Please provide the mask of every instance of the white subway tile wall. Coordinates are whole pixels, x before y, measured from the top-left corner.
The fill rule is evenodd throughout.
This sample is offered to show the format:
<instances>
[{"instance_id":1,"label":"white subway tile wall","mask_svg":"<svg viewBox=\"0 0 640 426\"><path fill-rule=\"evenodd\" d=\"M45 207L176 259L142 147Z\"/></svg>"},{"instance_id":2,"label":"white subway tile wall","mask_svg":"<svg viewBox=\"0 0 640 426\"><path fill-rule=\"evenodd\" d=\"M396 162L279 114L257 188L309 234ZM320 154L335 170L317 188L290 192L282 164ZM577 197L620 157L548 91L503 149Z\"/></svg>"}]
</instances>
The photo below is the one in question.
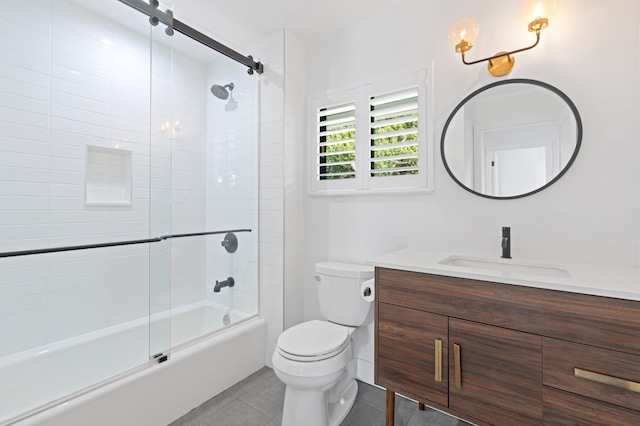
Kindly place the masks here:
<instances>
[{"instance_id":1,"label":"white subway tile wall","mask_svg":"<svg viewBox=\"0 0 640 426\"><path fill-rule=\"evenodd\" d=\"M174 239L149 255L149 245L139 245L0 259L0 356L45 344L149 315L150 302L178 306L210 298L247 313L257 313L258 267L256 256L258 245L258 166L257 147L260 79L246 75L246 70L207 49L207 58L196 60L162 40L163 28L155 27L151 51L148 20L141 14L120 4L123 21L139 22L140 28L129 29L72 1L1 0L0 9L0 251L6 251L144 238L161 235L233 228L252 228L252 233L237 234L240 244L238 252L228 255L220 244L223 236ZM85 171L87 146L131 151L131 202L130 206L85 205ZM224 112L225 103L212 97L209 88L214 82L225 84L236 79L237 110ZM235 274L238 278L235 290L212 294L214 281ZM149 281L157 276L161 286L149 294ZM170 258L170 280L163 273Z\"/></svg>"}]
</instances>

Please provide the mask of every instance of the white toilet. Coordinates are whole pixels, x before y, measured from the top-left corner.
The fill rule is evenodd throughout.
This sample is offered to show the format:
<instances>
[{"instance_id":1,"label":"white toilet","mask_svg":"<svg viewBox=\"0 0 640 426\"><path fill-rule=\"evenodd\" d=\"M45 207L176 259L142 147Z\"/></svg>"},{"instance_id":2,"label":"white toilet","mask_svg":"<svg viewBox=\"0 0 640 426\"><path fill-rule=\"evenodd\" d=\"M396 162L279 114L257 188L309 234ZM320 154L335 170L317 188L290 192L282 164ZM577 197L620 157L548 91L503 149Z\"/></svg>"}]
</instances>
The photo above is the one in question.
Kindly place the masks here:
<instances>
[{"instance_id":1,"label":"white toilet","mask_svg":"<svg viewBox=\"0 0 640 426\"><path fill-rule=\"evenodd\" d=\"M315 266L320 309L327 321L314 320L305 322L289 328L279 336L277 348L272 357L275 374L286 386L283 414L282 426L337 426L342 422L352 407L357 394L357 383L355 379L356 358L351 337L354 330L366 322L372 304L361 296L361 283L374 277L374 268L370 266L331 262L318 262Z\"/></svg>"}]
</instances>

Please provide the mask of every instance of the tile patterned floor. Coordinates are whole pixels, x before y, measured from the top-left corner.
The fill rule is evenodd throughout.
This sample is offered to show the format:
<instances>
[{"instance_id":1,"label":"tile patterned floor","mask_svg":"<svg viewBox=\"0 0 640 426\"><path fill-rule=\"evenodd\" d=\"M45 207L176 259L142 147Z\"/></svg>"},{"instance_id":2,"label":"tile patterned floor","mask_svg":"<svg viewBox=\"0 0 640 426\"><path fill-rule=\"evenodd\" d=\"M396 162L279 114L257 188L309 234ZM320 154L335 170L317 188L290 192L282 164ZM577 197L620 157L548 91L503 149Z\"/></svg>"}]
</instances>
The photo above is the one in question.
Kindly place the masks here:
<instances>
[{"instance_id":1,"label":"tile patterned floor","mask_svg":"<svg viewBox=\"0 0 640 426\"><path fill-rule=\"evenodd\" d=\"M169 426L280 426L285 387L277 378L272 369L265 367L234 386L211 399L174 422ZM385 426L385 392L379 388L359 382L358 396L352 409L340 426ZM400 397L396 397L396 415L395 422L397 426L467 426L470 424L428 408L423 411L418 410L416 403Z\"/></svg>"}]
</instances>

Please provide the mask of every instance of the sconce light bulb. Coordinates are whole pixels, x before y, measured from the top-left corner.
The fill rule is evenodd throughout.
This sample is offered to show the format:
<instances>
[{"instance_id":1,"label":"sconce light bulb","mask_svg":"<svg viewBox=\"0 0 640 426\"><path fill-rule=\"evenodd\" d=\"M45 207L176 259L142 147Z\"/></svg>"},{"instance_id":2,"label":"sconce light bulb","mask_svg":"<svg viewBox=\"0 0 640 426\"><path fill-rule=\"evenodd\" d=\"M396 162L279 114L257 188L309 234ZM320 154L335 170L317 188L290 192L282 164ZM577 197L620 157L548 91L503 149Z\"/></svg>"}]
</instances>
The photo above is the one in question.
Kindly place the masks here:
<instances>
[{"instance_id":1,"label":"sconce light bulb","mask_svg":"<svg viewBox=\"0 0 640 426\"><path fill-rule=\"evenodd\" d=\"M538 32L547 27L549 18L551 18L555 13L558 7L558 0L525 0L521 9L521 14L528 24L529 31L534 32Z\"/></svg>"},{"instance_id":2,"label":"sconce light bulb","mask_svg":"<svg viewBox=\"0 0 640 426\"><path fill-rule=\"evenodd\" d=\"M459 53L462 51L466 51L470 49L477 36L479 30L477 22L473 18L465 17L454 22L449 31L449 39ZM459 50L461 44L463 45L462 50Z\"/></svg>"},{"instance_id":3,"label":"sconce light bulb","mask_svg":"<svg viewBox=\"0 0 640 426\"><path fill-rule=\"evenodd\" d=\"M534 10L534 15L535 19L537 19L543 16L543 11L542 2L540 1L539 0Z\"/></svg>"}]
</instances>

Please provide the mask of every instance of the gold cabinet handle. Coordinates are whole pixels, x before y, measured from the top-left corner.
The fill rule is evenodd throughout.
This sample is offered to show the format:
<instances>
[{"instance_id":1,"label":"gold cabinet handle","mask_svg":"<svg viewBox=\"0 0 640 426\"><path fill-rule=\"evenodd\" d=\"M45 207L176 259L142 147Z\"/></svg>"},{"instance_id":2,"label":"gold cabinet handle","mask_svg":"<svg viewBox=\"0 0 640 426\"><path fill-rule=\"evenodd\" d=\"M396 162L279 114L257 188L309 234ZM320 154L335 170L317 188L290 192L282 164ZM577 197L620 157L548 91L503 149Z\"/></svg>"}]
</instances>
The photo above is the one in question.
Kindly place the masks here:
<instances>
[{"instance_id":1,"label":"gold cabinet handle","mask_svg":"<svg viewBox=\"0 0 640 426\"><path fill-rule=\"evenodd\" d=\"M435 339L435 382L442 382L442 343L443 343L441 339Z\"/></svg>"},{"instance_id":2,"label":"gold cabinet handle","mask_svg":"<svg viewBox=\"0 0 640 426\"><path fill-rule=\"evenodd\" d=\"M455 385L457 389L461 389L462 385L461 380L461 349L460 345L454 343L454 367L455 381Z\"/></svg>"},{"instance_id":3,"label":"gold cabinet handle","mask_svg":"<svg viewBox=\"0 0 640 426\"><path fill-rule=\"evenodd\" d=\"M575 377L581 378L599 383L608 385L628 390L634 392L640 393L640 383L619 378L585 370L578 368L574 368L574 373Z\"/></svg>"}]
</instances>

